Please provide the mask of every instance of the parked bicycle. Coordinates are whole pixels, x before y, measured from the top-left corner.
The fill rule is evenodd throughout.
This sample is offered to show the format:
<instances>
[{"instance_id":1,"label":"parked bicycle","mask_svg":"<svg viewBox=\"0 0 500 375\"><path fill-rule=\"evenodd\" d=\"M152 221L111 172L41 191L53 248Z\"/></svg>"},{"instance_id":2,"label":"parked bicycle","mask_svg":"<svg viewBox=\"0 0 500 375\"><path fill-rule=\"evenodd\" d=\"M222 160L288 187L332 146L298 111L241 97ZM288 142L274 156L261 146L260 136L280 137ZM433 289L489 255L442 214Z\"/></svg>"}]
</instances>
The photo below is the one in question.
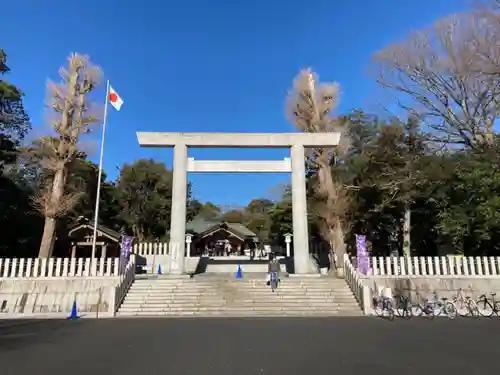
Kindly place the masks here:
<instances>
[{"instance_id":1,"label":"parked bicycle","mask_svg":"<svg viewBox=\"0 0 500 375\"><path fill-rule=\"evenodd\" d=\"M452 301L456 308L459 315L463 317L474 317L478 318L480 314L479 309L475 301L469 296L464 296L461 288L457 294Z\"/></svg>"},{"instance_id":2,"label":"parked bicycle","mask_svg":"<svg viewBox=\"0 0 500 375\"><path fill-rule=\"evenodd\" d=\"M416 295L418 296L418 302L413 305L413 307L412 312L414 316L420 316L425 315L430 317L434 317L435 313L434 308L434 304L429 300L422 301L420 295Z\"/></svg>"},{"instance_id":3,"label":"parked bicycle","mask_svg":"<svg viewBox=\"0 0 500 375\"><path fill-rule=\"evenodd\" d=\"M400 295L402 296L396 296L395 299L395 310L398 316L406 319L410 319L413 315L412 310L412 306L410 300L408 296L404 296Z\"/></svg>"},{"instance_id":4,"label":"parked bicycle","mask_svg":"<svg viewBox=\"0 0 500 375\"><path fill-rule=\"evenodd\" d=\"M390 320L394 320L394 308L392 299L384 296L376 296L378 297L373 297L373 308L377 316L384 317L386 312L388 314L387 315Z\"/></svg>"},{"instance_id":5,"label":"parked bicycle","mask_svg":"<svg viewBox=\"0 0 500 375\"><path fill-rule=\"evenodd\" d=\"M424 303L420 302L414 305L413 310L413 315L418 316L425 315L431 317L442 315L444 315L452 319L456 318L457 313L457 309L453 302L448 300L446 297L440 298L439 297L436 292L433 292L433 299L427 299Z\"/></svg>"},{"instance_id":6,"label":"parked bicycle","mask_svg":"<svg viewBox=\"0 0 500 375\"><path fill-rule=\"evenodd\" d=\"M434 294L435 302L438 309L438 313L435 315L444 315L451 319L454 319L457 315L457 309L455 305L452 301L449 301L447 297L443 297L439 298L435 292Z\"/></svg>"},{"instance_id":7,"label":"parked bicycle","mask_svg":"<svg viewBox=\"0 0 500 375\"><path fill-rule=\"evenodd\" d=\"M486 294L482 294L475 303L477 304L479 314L485 317L490 317L494 314L498 315L500 311L500 302L495 299L496 293L490 293L491 298L486 297Z\"/></svg>"}]
</instances>

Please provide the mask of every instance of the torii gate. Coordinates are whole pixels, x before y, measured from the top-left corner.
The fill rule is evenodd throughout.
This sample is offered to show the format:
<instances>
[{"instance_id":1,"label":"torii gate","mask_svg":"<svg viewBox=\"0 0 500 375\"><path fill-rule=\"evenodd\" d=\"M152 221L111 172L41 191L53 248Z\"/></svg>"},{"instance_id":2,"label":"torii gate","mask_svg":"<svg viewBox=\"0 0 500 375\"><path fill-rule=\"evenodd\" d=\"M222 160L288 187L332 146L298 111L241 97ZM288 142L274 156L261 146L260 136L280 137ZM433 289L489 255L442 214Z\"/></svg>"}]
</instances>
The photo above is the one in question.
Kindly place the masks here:
<instances>
[{"instance_id":1,"label":"torii gate","mask_svg":"<svg viewBox=\"0 0 500 375\"><path fill-rule=\"evenodd\" d=\"M331 148L339 145L340 133L203 133L161 132L137 132L137 137L141 147L174 147L172 203L170 238L169 248L170 252L170 272L176 274L184 274L184 252L186 220L187 182L187 172L196 172L291 173L292 175L293 246L294 252L294 272L298 274L304 274L309 272L309 252L305 166L305 148L318 147ZM187 157L187 147L204 148L291 148L291 159L263 161L241 161L197 160Z\"/></svg>"}]
</instances>

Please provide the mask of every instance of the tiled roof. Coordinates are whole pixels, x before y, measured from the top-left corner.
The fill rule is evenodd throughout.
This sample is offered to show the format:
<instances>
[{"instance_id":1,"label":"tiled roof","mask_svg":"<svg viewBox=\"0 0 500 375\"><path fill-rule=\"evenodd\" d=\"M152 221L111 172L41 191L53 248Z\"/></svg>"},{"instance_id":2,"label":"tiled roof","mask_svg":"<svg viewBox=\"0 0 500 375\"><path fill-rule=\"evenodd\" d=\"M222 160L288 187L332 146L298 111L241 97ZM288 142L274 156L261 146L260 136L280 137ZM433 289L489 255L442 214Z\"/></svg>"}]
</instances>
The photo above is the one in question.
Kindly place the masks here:
<instances>
[{"instance_id":1,"label":"tiled roof","mask_svg":"<svg viewBox=\"0 0 500 375\"><path fill-rule=\"evenodd\" d=\"M196 218L186 224L186 232L190 232L194 234L202 233L210 230L224 223L219 221L215 221L205 220L200 218ZM232 230L243 236L248 237L255 237L256 234L243 225L239 223L225 223L231 231Z\"/></svg>"},{"instance_id":2,"label":"tiled roof","mask_svg":"<svg viewBox=\"0 0 500 375\"><path fill-rule=\"evenodd\" d=\"M122 235L114 230L101 224L97 224L97 230L103 233L109 237L112 238L118 242L121 239ZM93 228L94 226L94 222L83 218L79 220L79 222L70 228L69 233L71 236L71 233L83 228Z\"/></svg>"}]
</instances>

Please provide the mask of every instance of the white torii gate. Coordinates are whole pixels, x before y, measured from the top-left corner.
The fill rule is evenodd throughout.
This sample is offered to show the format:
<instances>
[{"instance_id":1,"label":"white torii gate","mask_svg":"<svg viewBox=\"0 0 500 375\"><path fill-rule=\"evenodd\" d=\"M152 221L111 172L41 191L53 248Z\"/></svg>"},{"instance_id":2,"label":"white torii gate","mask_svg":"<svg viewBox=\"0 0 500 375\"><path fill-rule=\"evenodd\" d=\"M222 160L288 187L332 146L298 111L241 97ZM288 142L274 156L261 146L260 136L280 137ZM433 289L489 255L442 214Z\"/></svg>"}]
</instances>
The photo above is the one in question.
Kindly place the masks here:
<instances>
[{"instance_id":1,"label":"white torii gate","mask_svg":"<svg viewBox=\"0 0 500 375\"><path fill-rule=\"evenodd\" d=\"M305 147L318 147L331 148L339 145L340 133L199 133L137 132L137 137L141 147L174 147L172 202L170 237L170 272L176 274L184 274L184 253L186 218L187 184L187 172L193 172L288 173L292 173L292 203L293 225L294 272L298 274L304 274L309 272L309 252L306 191L305 168ZM281 161L241 161L197 160L187 157L187 147L206 148L291 148L291 158L286 158Z\"/></svg>"}]
</instances>

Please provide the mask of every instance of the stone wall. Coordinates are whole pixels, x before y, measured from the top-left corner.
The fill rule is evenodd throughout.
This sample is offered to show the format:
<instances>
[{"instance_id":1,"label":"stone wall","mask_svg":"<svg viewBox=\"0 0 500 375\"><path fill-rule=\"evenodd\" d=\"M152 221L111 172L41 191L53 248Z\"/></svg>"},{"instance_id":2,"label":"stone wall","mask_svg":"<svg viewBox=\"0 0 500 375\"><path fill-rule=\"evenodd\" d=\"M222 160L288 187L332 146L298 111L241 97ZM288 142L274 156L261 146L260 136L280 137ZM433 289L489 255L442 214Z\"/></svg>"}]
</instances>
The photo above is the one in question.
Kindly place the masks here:
<instances>
[{"instance_id":1,"label":"stone wall","mask_svg":"<svg viewBox=\"0 0 500 375\"><path fill-rule=\"evenodd\" d=\"M476 277L454 276L434 276L394 277L372 276L363 278L363 283L371 288L372 292L376 292L379 287L391 288L393 296L400 295L408 295L413 299L421 298L425 299L433 297L433 292L435 292L441 297L453 298L461 289L465 297L466 295L476 299L482 294L497 293L500 299L500 277L496 276L484 277L474 276Z\"/></svg>"},{"instance_id":2,"label":"stone wall","mask_svg":"<svg viewBox=\"0 0 500 375\"><path fill-rule=\"evenodd\" d=\"M78 311L82 313L95 313L99 310L99 314L112 316L114 312L116 287L120 284L120 277L68 277L62 278L0 278L0 315L17 315L22 314L27 315L43 313L70 313L74 301L76 300Z\"/></svg>"}]
</instances>

